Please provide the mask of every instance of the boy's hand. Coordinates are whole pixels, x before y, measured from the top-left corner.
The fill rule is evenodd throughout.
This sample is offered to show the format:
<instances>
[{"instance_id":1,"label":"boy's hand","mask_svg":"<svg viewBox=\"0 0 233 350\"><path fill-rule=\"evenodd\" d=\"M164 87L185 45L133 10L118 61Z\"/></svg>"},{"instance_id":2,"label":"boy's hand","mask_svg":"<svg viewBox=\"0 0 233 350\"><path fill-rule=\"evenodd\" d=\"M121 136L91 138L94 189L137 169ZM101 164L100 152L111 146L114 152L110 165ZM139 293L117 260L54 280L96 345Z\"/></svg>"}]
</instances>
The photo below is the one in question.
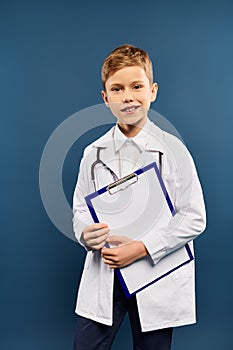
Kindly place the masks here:
<instances>
[{"instance_id":1,"label":"boy's hand","mask_svg":"<svg viewBox=\"0 0 233 350\"><path fill-rule=\"evenodd\" d=\"M85 241L86 245L95 250L99 250L104 247L106 240L109 235L109 231L110 231L107 225L103 223L96 223L91 225L84 228L82 235L83 240Z\"/></svg>"},{"instance_id":2,"label":"boy's hand","mask_svg":"<svg viewBox=\"0 0 233 350\"><path fill-rule=\"evenodd\" d=\"M121 268L128 265L141 258L146 256L148 253L145 246L144 245L141 241L132 241L124 245L113 248L108 248L104 247L101 251L101 255L105 264L108 264L110 268Z\"/></svg>"}]
</instances>

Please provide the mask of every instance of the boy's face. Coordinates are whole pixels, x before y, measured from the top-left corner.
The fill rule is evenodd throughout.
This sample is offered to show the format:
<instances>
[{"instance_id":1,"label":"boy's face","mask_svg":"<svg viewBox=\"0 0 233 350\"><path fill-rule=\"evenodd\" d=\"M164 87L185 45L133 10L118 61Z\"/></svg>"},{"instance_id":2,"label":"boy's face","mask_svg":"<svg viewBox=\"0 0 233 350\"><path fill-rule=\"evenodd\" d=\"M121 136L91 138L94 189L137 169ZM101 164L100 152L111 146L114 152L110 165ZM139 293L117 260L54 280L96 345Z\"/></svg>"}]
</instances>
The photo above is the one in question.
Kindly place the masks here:
<instances>
[{"instance_id":1,"label":"boy's face","mask_svg":"<svg viewBox=\"0 0 233 350\"><path fill-rule=\"evenodd\" d=\"M157 83L150 84L149 80L143 68L136 66L131 66L129 67L125 67L119 70L107 79L105 86L105 91L102 91L102 96L106 105L110 108L112 112L116 117L120 126L124 129L124 125L134 125L142 128L146 121L147 115L150 105L156 98L158 87Z\"/></svg>"}]
</instances>

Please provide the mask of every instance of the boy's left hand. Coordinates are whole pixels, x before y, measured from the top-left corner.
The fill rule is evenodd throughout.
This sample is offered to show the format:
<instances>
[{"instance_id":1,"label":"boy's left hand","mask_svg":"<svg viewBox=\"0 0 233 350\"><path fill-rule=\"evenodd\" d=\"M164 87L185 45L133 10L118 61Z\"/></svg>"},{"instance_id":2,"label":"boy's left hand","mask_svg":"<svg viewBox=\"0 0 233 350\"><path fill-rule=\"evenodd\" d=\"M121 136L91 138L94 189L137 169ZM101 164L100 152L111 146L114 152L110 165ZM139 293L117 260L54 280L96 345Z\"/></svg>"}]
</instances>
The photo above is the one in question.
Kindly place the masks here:
<instances>
[{"instance_id":1,"label":"boy's left hand","mask_svg":"<svg viewBox=\"0 0 233 350\"><path fill-rule=\"evenodd\" d=\"M144 245L141 241L130 241L129 243L119 246L115 248L108 248L104 247L101 251L101 255L105 264L109 265L110 268L121 268L128 265L141 258L146 256L148 253L145 246Z\"/></svg>"}]
</instances>

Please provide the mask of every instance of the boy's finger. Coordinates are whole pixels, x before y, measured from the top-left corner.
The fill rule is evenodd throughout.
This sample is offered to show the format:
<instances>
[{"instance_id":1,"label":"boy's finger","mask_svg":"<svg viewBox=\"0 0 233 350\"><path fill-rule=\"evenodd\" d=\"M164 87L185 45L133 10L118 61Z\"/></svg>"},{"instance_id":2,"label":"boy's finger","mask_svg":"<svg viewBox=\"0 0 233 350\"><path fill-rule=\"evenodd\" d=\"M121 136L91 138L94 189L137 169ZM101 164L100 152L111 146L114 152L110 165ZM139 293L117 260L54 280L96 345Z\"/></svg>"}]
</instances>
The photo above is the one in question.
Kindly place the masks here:
<instances>
[{"instance_id":1,"label":"boy's finger","mask_svg":"<svg viewBox=\"0 0 233 350\"><path fill-rule=\"evenodd\" d=\"M107 237L109 234L109 230L105 228L106 229L102 229L95 231L94 230L91 234L91 236L94 240L96 237L96 239L98 238L106 235Z\"/></svg>"},{"instance_id":2,"label":"boy's finger","mask_svg":"<svg viewBox=\"0 0 233 350\"><path fill-rule=\"evenodd\" d=\"M108 233L106 233L101 235L90 237L88 240L92 245L99 244L106 241L107 237L108 237Z\"/></svg>"},{"instance_id":3,"label":"boy's finger","mask_svg":"<svg viewBox=\"0 0 233 350\"><path fill-rule=\"evenodd\" d=\"M106 228L109 226L107 224L103 223L96 223L92 225L93 228L97 230L102 228Z\"/></svg>"},{"instance_id":4,"label":"boy's finger","mask_svg":"<svg viewBox=\"0 0 233 350\"><path fill-rule=\"evenodd\" d=\"M92 246L93 249L97 250L101 250L103 247L105 243L106 242L102 242L102 243L95 245Z\"/></svg>"},{"instance_id":5,"label":"boy's finger","mask_svg":"<svg viewBox=\"0 0 233 350\"><path fill-rule=\"evenodd\" d=\"M103 248L101 252L102 256L105 255L107 255L109 253L111 253L109 252L113 249L112 248L108 248L104 247Z\"/></svg>"},{"instance_id":6,"label":"boy's finger","mask_svg":"<svg viewBox=\"0 0 233 350\"><path fill-rule=\"evenodd\" d=\"M115 255L116 257L116 252L114 248L108 248L104 247L103 249L102 247L101 253L102 257L106 258L110 258L110 259L114 257Z\"/></svg>"},{"instance_id":7,"label":"boy's finger","mask_svg":"<svg viewBox=\"0 0 233 350\"><path fill-rule=\"evenodd\" d=\"M102 229L86 232L85 235L86 241L88 238L88 240L92 239L90 240L96 239L100 237L105 235L109 235L109 229L105 228L103 229Z\"/></svg>"}]
</instances>

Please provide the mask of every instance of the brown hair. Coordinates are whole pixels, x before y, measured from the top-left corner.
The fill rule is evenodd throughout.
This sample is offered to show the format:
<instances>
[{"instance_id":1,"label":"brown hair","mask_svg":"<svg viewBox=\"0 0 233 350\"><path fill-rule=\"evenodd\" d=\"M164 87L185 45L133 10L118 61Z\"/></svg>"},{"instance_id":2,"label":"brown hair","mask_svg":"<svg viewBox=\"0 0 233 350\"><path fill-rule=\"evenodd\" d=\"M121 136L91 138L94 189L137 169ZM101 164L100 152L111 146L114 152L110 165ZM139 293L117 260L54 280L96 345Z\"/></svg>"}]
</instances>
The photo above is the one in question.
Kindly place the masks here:
<instances>
[{"instance_id":1,"label":"brown hair","mask_svg":"<svg viewBox=\"0 0 233 350\"><path fill-rule=\"evenodd\" d=\"M151 84L153 83L153 72L152 63L146 51L131 45L126 44L121 46L120 46L115 49L108 55L103 64L101 73L103 86L105 90L105 85L108 78L116 72L122 68L130 66L138 66L143 68Z\"/></svg>"}]
</instances>

